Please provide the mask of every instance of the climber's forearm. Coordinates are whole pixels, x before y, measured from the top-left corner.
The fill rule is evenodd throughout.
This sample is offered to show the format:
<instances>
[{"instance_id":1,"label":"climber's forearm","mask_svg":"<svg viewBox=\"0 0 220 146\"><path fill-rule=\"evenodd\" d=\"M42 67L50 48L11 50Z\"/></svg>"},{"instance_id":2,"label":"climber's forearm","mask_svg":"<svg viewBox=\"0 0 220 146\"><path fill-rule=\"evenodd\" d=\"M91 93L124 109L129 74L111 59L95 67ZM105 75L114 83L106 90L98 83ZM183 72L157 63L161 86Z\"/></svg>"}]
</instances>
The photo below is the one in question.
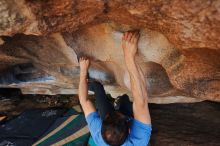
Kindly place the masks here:
<instances>
[{"instance_id":1,"label":"climber's forearm","mask_svg":"<svg viewBox=\"0 0 220 146\"><path fill-rule=\"evenodd\" d=\"M85 114L85 116L89 115L92 112L96 111L94 106L90 100L88 98L88 85L87 78L85 77L80 77L79 88L79 97L80 103Z\"/></svg>"},{"instance_id":2,"label":"climber's forearm","mask_svg":"<svg viewBox=\"0 0 220 146\"><path fill-rule=\"evenodd\" d=\"M145 79L142 72L140 68L136 63L134 59L128 59L130 60L126 62L126 64L129 74L131 82L131 88L134 100L134 102L144 103L147 102L148 97L147 95Z\"/></svg>"},{"instance_id":3,"label":"climber's forearm","mask_svg":"<svg viewBox=\"0 0 220 146\"><path fill-rule=\"evenodd\" d=\"M80 77L79 88L79 99L81 104L82 104L88 100L87 95L88 97L88 86L87 79L86 78Z\"/></svg>"},{"instance_id":4,"label":"climber's forearm","mask_svg":"<svg viewBox=\"0 0 220 146\"><path fill-rule=\"evenodd\" d=\"M150 124L151 122L151 120L148 105L148 97L146 88L146 84L145 79L140 67L135 63L134 59L130 59L130 61L126 63L130 78L132 95L133 95L133 108L134 118L146 124Z\"/></svg>"}]
</instances>

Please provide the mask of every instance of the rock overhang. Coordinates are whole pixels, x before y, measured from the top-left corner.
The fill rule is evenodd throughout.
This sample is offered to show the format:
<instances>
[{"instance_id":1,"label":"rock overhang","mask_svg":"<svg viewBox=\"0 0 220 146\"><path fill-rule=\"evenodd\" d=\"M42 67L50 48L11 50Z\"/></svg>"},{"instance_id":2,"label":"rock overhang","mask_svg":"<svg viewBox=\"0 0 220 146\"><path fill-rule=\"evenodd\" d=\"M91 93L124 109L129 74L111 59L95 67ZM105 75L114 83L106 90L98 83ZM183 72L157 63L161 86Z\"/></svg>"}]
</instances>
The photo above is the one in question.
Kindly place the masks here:
<instances>
[{"instance_id":1,"label":"rock overhang","mask_svg":"<svg viewBox=\"0 0 220 146\"><path fill-rule=\"evenodd\" d=\"M3 80L2 86L21 88L24 93L55 94L73 93L77 90L79 68L78 67L77 56L86 55L92 59L92 65L90 70L90 74L104 83L107 89L115 95L125 92L129 93L129 81L123 61L123 54L120 45L120 40L123 32L131 30L139 30L141 35L139 43L139 50L138 61L144 71L148 85L149 94L153 97L183 96L198 97L196 98L220 101L220 85L219 78L220 66L219 37L220 31L218 24L220 16L219 7L219 1L207 1L203 3L196 1L191 2L163 1L154 2L140 1L93 1L89 0L81 1L69 1L71 0L59 1L12 1L2 1L1 5L2 11L8 11L3 15L12 21L1 21L2 27L0 33L2 42L0 47L2 64L1 71ZM14 79L19 77L20 80L7 82L7 78ZM31 65L33 70L29 69L27 64ZM23 71L19 70L23 65ZM14 12L16 16L10 12Z\"/></svg>"}]
</instances>

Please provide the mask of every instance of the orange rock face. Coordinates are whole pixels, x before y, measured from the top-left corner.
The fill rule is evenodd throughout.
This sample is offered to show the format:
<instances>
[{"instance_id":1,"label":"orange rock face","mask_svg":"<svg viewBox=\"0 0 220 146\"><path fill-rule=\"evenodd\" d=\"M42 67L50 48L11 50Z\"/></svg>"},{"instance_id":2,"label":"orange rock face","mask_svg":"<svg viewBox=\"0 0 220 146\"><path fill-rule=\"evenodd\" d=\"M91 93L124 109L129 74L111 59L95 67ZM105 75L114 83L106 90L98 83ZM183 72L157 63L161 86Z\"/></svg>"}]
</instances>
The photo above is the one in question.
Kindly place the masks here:
<instances>
[{"instance_id":1,"label":"orange rock face","mask_svg":"<svg viewBox=\"0 0 220 146\"><path fill-rule=\"evenodd\" d=\"M77 88L78 84L79 70L77 56L85 55L91 58L92 64L90 71L90 76L103 82L106 86L106 90L115 95L121 94L125 92L129 94L130 82L124 63L123 54L121 47L121 37L124 31L128 31L139 30L141 35L138 46L138 51L137 60L141 67L146 77L148 93L152 97L185 96L189 96L216 101L220 101L220 10L220 1L216 0L208 0L202 2L198 0L192 1L186 1L172 0L168 1L114 0L109 1L93 0L67 0L61 1L57 0L39 1L30 0L20 1L4 0L0 2L0 37L1 65L0 70L1 74L0 83L1 87L14 87L19 88L25 93L52 94L73 94Z\"/></svg>"}]
</instances>

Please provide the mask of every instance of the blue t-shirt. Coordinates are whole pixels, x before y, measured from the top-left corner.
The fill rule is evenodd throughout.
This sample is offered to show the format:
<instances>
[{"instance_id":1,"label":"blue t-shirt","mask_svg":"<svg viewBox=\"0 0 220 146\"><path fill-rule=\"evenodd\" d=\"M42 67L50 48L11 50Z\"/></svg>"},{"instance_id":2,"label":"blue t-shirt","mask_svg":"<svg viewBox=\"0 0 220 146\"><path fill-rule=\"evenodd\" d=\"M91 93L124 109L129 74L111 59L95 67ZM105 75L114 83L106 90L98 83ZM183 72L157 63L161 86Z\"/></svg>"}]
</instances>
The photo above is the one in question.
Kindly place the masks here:
<instances>
[{"instance_id":1,"label":"blue t-shirt","mask_svg":"<svg viewBox=\"0 0 220 146\"><path fill-rule=\"evenodd\" d=\"M132 119L131 123L130 132L125 142L122 146L147 146L149 142L152 128L151 129L151 124L145 124L137 120L133 119ZM102 121L98 113L96 112L91 112L86 118L90 132L93 138L93 139L97 146L108 146L103 139L101 133Z\"/></svg>"}]
</instances>

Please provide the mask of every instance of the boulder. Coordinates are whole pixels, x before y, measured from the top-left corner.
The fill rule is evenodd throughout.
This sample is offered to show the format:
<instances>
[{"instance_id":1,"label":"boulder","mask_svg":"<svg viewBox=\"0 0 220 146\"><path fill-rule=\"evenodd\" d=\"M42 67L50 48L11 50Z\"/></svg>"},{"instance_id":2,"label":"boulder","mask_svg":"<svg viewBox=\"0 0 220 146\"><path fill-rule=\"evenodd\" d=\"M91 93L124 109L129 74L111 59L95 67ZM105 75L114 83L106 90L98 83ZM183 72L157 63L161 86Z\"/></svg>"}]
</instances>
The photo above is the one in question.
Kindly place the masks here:
<instances>
[{"instance_id":1,"label":"boulder","mask_svg":"<svg viewBox=\"0 0 220 146\"><path fill-rule=\"evenodd\" d=\"M147 84L146 88L150 96L150 100L157 103L190 102L205 100L220 101L220 30L219 26L220 18L220 1L216 0L207 0L202 2L198 0L192 1L186 1L170 0L166 1L118 0L105 1L99 0L84 0L80 1L74 0L63 0L65 1L51 0L45 1L23 0L19 1L15 0L1 0L0 5L1 16L0 23L0 58L1 62L0 71L0 87L20 88L24 94L76 94L77 92L79 77L79 70L78 57L83 56L88 56L91 60L91 67L89 70L90 77L98 80L104 84L107 91L115 97L124 93L130 94L130 83L128 74L124 63L123 54L121 43L122 34L127 31L140 31L140 37L138 45L138 54L136 58L144 73Z\"/></svg>"}]
</instances>

